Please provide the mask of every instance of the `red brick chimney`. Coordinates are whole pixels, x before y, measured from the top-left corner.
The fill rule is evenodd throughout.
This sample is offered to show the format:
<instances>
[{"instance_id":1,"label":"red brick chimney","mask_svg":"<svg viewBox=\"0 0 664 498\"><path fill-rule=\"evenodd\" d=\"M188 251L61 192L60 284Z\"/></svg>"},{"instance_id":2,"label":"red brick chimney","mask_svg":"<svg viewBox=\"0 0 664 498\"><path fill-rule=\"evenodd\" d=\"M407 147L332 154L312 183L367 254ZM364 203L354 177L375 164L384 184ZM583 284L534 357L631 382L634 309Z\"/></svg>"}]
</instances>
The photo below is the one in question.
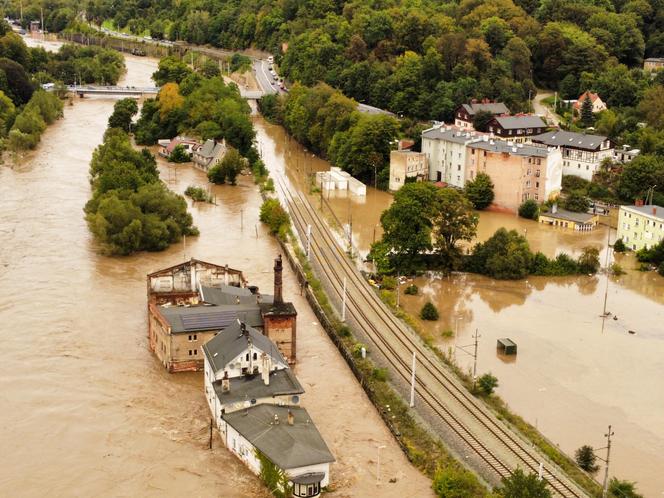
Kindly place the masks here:
<instances>
[{"instance_id":1,"label":"red brick chimney","mask_svg":"<svg viewBox=\"0 0 664 498\"><path fill-rule=\"evenodd\" d=\"M657 214L657 208L658 207L654 206L652 208L652 214L655 215Z\"/></svg>"},{"instance_id":2,"label":"red brick chimney","mask_svg":"<svg viewBox=\"0 0 664 498\"><path fill-rule=\"evenodd\" d=\"M283 304L282 287L282 256L280 255L275 259L274 274L274 304Z\"/></svg>"}]
</instances>

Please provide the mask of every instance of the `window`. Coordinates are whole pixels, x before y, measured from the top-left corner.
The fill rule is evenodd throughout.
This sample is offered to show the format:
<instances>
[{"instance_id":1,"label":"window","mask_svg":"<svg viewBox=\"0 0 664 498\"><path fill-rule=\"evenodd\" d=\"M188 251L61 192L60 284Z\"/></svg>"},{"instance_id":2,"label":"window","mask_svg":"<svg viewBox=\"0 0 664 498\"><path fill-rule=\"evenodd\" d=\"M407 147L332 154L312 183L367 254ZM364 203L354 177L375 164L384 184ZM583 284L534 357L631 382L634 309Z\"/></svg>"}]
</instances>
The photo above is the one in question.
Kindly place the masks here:
<instances>
[{"instance_id":1,"label":"window","mask_svg":"<svg viewBox=\"0 0 664 498\"><path fill-rule=\"evenodd\" d=\"M535 193L534 198L536 200L538 200L538 195L539 194Z\"/></svg>"},{"instance_id":2,"label":"window","mask_svg":"<svg viewBox=\"0 0 664 498\"><path fill-rule=\"evenodd\" d=\"M536 182L536 187L539 188L539 182Z\"/></svg>"},{"instance_id":3,"label":"window","mask_svg":"<svg viewBox=\"0 0 664 498\"><path fill-rule=\"evenodd\" d=\"M189 356L197 356L198 350L196 349L192 350L189 350L188 352Z\"/></svg>"},{"instance_id":4,"label":"window","mask_svg":"<svg viewBox=\"0 0 664 498\"><path fill-rule=\"evenodd\" d=\"M460 171L461 170L461 166L459 165L457 165L457 171Z\"/></svg>"},{"instance_id":5,"label":"window","mask_svg":"<svg viewBox=\"0 0 664 498\"><path fill-rule=\"evenodd\" d=\"M197 339L197 334L191 334L188 336L188 340L191 341L196 341Z\"/></svg>"},{"instance_id":6,"label":"window","mask_svg":"<svg viewBox=\"0 0 664 498\"><path fill-rule=\"evenodd\" d=\"M255 351L253 354L253 360L257 360L257 354Z\"/></svg>"}]
</instances>

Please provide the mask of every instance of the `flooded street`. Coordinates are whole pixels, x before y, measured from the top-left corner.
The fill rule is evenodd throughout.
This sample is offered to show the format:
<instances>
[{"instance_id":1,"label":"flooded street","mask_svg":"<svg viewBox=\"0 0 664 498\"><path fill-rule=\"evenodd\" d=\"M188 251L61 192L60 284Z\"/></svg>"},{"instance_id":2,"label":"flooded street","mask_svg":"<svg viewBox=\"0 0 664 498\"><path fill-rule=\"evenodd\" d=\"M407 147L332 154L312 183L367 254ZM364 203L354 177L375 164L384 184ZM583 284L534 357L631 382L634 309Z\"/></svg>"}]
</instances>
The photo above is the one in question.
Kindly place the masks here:
<instances>
[{"instance_id":1,"label":"flooded street","mask_svg":"<svg viewBox=\"0 0 664 498\"><path fill-rule=\"evenodd\" d=\"M604 275L594 277L530 278L523 281L497 281L476 275L456 275L445 279L421 277L414 280L421 290L419 297L400 294L402 307L415 316L428 298L440 309L441 321L421 323L423 327L443 350L471 344L475 329L479 329L478 375L491 371L499 380L498 394L517 412L570 455L584 443L599 448L606 446L605 433L611 423L615 432L612 455L611 474L623 479L638 481L638 489L646 496L661 496L664 490L664 391L661 387L661 376L664 369L664 279L653 272L632 271L636 263L632 255L616 255L614 259L628 271L626 275L610 278L606 308L619 318L601 321L606 283ZM477 240L486 240L500 227L516 230L526 236L532 249L552 257L562 251L577 256L585 245L601 248L601 262L605 262L608 227L602 226L589 234L550 227L503 213L481 212ZM339 227L352 221L354 246L364 255L375 238L380 238L379 215L391 203L391 195L368 188L366 199L337 192L324 192L324 211L331 223ZM289 181L308 191L307 177L314 171L328 169L329 165L284 136L284 130L256 117L257 134L267 165L274 174L285 172ZM496 339L507 336L518 344L518 356L508 359L496 355ZM472 368L473 358L457 349L457 361L465 368ZM275 151L262 143L270 137L279 137ZM458 337L444 338L441 332L458 328ZM320 192L311 195L313 205L320 205Z\"/></svg>"},{"instance_id":2,"label":"flooded street","mask_svg":"<svg viewBox=\"0 0 664 498\"><path fill-rule=\"evenodd\" d=\"M47 129L38 148L14 167L0 165L0 332L5 350L0 370L1 427L0 488L21 496L188 496L259 497L268 495L260 482L214 438L213 451L207 449L210 414L204 399L201 374L168 374L148 351L146 313L145 274L194 257L244 270L249 282L269 291L272 287L272 264L280 248L257 221L261 199L250 177L241 178L240 185L211 187L219 205L197 204L190 209L201 235L160 253L142 253L122 259L100 256L83 218L83 207L90 195L88 167L93 149L101 142L115 99L87 98L65 106L65 117ZM331 496L369 496L378 488L386 496L404 496L411 487L420 496L430 495L429 482L410 466L302 298L290 268L284 268L285 297L293 300L298 311L298 377L308 393L302 399L338 461L331 468L333 485L340 490ZM208 185L204 174L187 165L170 168L160 160L161 176L174 191L183 192L189 184ZM127 74L121 84L148 85L157 61L127 57ZM381 484L376 484L376 446L388 445L381 453ZM340 410L340 406L352 406L354 410Z\"/></svg>"}]
</instances>

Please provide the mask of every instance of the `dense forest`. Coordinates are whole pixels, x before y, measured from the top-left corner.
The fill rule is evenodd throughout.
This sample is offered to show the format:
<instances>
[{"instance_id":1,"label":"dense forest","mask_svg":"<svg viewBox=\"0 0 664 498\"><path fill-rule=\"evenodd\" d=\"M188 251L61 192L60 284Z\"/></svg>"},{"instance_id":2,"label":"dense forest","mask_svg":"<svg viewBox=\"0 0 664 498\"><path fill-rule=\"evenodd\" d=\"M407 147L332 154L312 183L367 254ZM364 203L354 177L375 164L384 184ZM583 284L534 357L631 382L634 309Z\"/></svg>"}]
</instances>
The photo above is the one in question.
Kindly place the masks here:
<instances>
[{"instance_id":1,"label":"dense forest","mask_svg":"<svg viewBox=\"0 0 664 498\"><path fill-rule=\"evenodd\" d=\"M565 89L574 94L590 85L603 84L600 75L610 74L608 83L613 87L622 85L613 100L629 106L639 97L629 68L639 67L644 57L664 55L664 0L464 0L457 2L390 0L375 1L291 0L126 1L94 0L84 7L88 19L99 23L110 20L118 27L140 34L230 48L258 47L275 53L285 77L310 86L321 80L343 91L346 96L406 115L429 119L450 119L456 105L473 97L488 97L504 101L513 111L528 110L528 97L534 93L535 84L557 89L566 76ZM41 3L47 5L45 24L52 31L63 29L81 10L70 0L62 0L24 5L24 20L38 19ZM285 43L288 48L280 58Z\"/></svg>"}]
</instances>

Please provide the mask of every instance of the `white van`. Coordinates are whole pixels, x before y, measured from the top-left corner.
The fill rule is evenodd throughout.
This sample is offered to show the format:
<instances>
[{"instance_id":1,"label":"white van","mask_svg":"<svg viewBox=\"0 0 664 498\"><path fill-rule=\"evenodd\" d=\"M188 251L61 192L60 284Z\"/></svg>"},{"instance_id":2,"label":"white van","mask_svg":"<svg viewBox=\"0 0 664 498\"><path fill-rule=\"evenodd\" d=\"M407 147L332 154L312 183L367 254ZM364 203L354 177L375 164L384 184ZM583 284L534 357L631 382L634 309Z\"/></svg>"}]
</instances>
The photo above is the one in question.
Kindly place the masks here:
<instances>
[{"instance_id":1,"label":"white van","mask_svg":"<svg viewBox=\"0 0 664 498\"><path fill-rule=\"evenodd\" d=\"M274 57L273 56L269 56L267 60L269 64L273 64L274 60Z\"/></svg>"}]
</instances>

